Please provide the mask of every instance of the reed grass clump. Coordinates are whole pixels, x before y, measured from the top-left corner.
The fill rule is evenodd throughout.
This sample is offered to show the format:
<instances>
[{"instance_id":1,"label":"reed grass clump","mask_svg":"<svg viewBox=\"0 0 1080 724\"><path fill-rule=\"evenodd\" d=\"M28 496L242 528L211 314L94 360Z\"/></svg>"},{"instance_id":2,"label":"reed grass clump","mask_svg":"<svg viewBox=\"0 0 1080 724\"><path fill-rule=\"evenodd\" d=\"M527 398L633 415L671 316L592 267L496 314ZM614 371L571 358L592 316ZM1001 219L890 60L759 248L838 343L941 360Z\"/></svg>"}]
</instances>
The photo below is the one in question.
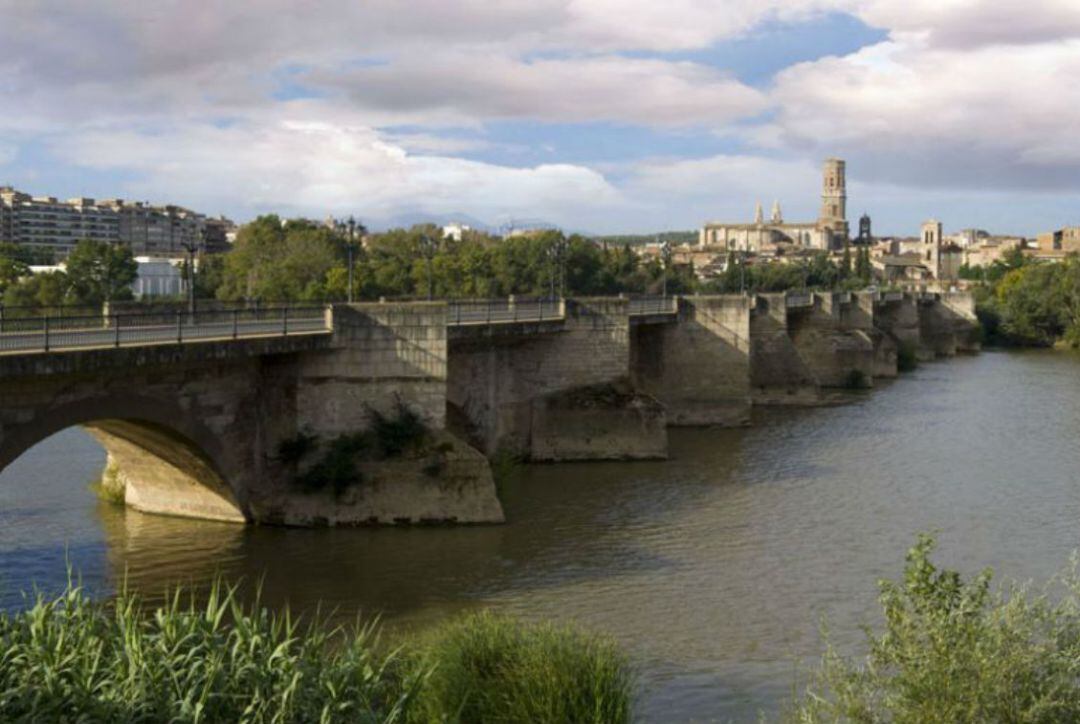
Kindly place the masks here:
<instances>
[{"instance_id":1,"label":"reed grass clump","mask_svg":"<svg viewBox=\"0 0 1080 724\"><path fill-rule=\"evenodd\" d=\"M630 715L632 678L624 658L608 640L550 625L529 625L488 614L473 616L390 648L379 641L374 624L332 628L316 618L303 624L288 612L275 613L256 603L240 604L235 587L216 583L204 597L177 591L161 606L151 607L126 591L107 602L94 601L79 585L72 583L55 599L36 594L24 611L0 614L0 722L154 723L243 722L252 724L446 722L626 722Z\"/></svg>"},{"instance_id":2,"label":"reed grass clump","mask_svg":"<svg viewBox=\"0 0 1080 724\"><path fill-rule=\"evenodd\" d=\"M163 606L150 611L137 597L122 592L112 603L93 602L84 590L75 584L52 600L39 594L28 609L12 614L0 614L0 720L36 722L390 722L401 721L424 676L420 670L395 668L395 653L380 654L372 626L347 629L322 627L315 621L303 626L288 613L276 614L257 605L246 607L238 602L235 588L216 584L201 605L178 592Z\"/></svg>"},{"instance_id":3,"label":"reed grass clump","mask_svg":"<svg viewBox=\"0 0 1080 724\"><path fill-rule=\"evenodd\" d=\"M634 676L626 658L609 639L584 633L572 627L549 624L527 625L513 619L485 612L442 625L405 650L413 671L431 672L408 715L409 722L595 722L616 723L630 721Z\"/></svg>"}]
</instances>

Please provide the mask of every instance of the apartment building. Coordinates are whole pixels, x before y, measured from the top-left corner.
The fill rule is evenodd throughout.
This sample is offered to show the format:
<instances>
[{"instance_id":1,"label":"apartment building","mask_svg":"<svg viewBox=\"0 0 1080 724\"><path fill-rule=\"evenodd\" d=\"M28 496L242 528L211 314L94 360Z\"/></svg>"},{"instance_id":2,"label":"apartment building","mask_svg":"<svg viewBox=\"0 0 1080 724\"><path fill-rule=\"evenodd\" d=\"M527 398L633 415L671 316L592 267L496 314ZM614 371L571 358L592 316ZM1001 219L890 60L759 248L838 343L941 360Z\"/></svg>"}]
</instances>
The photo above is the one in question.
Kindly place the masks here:
<instances>
[{"instance_id":1,"label":"apartment building","mask_svg":"<svg viewBox=\"0 0 1080 724\"><path fill-rule=\"evenodd\" d=\"M228 250L227 233L232 225L226 218L212 219L183 207L172 205L159 206L113 199L77 198L61 201L53 197L33 196L9 187L0 187L0 242L13 243L53 257L58 260L64 258L79 240L89 239L129 245L136 255L169 258L183 256L188 248L194 245L201 252L213 253Z\"/></svg>"}]
</instances>

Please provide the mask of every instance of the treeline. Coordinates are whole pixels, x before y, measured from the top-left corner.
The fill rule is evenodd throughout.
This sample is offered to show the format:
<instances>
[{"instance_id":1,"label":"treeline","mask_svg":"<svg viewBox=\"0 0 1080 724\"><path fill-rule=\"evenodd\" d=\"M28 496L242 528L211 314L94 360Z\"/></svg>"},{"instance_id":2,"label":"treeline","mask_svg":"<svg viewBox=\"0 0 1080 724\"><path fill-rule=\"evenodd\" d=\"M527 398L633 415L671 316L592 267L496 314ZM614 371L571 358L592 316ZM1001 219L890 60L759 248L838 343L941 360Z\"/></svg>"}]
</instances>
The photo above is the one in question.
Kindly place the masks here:
<instances>
[{"instance_id":1,"label":"treeline","mask_svg":"<svg viewBox=\"0 0 1080 724\"><path fill-rule=\"evenodd\" d=\"M802 262L751 265L733 253L722 277L700 283L691 265L657 257L642 257L628 244L607 243L553 230L504 239L473 231L465 233L460 241L442 238L441 230L431 224L370 235L366 248L355 251L353 291L354 299L406 298L490 298L513 294L526 296L643 294L730 293L810 288L815 289L860 288L872 281L868 250L847 251L838 265L823 251ZM317 302L345 299L348 295L347 237L323 225L303 220L282 221L276 216L263 216L242 228L232 252L199 267L202 280L195 285L200 294L224 300L304 301Z\"/></svg>"},{"instance_id":2,"label":"treeline","mask_svg":"<svg viewBox=\"0 0 1080 724\"><path fill-rule=\"evenodd\" d=\"M0 301L6 307L56 307L65 305L96 306L104 302L132 299L131 288L137 277L137 265L130 249L98 241L83 240L76 245L66 260L66 271L51 271L31 275L30 266L41 261L30 249L10 244L0 244Z\"/></svg>"},{"instance_id":3,"label":"treeline","mask_svg":"<svg viewBox=\"0 0 1080 724\"><path fill-rule=\"evenodd\" d=\"M693 266L671 256L642 256L629 244L595 240L554 230L504 239L476 231L465 232L460 240L444 238L438 226L422 225L367 235L365 245L353 240L354 267L352 297L358 301L385 298L490 298L511 295L530 296L587 295L770 292L798 289L858 289L873 281L867 249L847 250L838 264L825 252L784 263L756 264L732 253L722 275L704 282L697 279ZM242 227L231 252L199 258L195 283L196 297L233 302L281 302L320 303L348 299L348 236L339 230L309 220L286 220L267 214ZM67 260L67 271L30 275L25 249L0 245L0 298L6 306L92 305L105 301L129 299L137 268L129 249L86 240L79 243Z\"/></svg>"},{"instance_id":4,"label":"treeline","mask_svg":"<svg viewBox=\"0 0 1080 724\"><path fill-rule=\"evenodd\" d=\"M872 284L874 279L868 248L858 248L853 252L850 247L844 250L840 263L835 263L827 252L819 252L797 262L755 264L749 263L734 252L729 255L724 271L720 276L698 284L697 289L703 293L776 292L799 289L854 291Z\"/></svg>"},{"instance_id":5,"label":"treeline","mask_svg":"<svg viewBox=\"0 0 1080 724\"><path fill-rule=\"evenodd\" d=\"M510 295L539 296L574 294L660 293L666 280L663 265L657 260L643 260L627 246L599 245L579 235L566 237L557 230L504 239L477 232L466 232L460 241L443 238L439 228L428 224L371 235L367 247L355 251L353 293L355 299L408 298L486 298ZM231 252L220 258L220 268L211 268L199 290L223 300L305 301L318 302L344 299L348 296L347 237L313 221L293 220L283 222L276 216L263 216L243 227ZM666 273L668 293L689 292L695 287L691 268L672 267Z\"/></svg>"},{"instance_id":6,"label":"treeline","mask_svg":"<svg viewBox=\"0 0 1080 724\"><path fill-rule=\"evenodd\" d=\"M1003 259L980 271L978 277L982 283L975 287L976 307L987 343L1012 346L1050 346L1061 341L1073 347L1080 347L1080 258L1072 254L1060 263L1042 263L1031 260L1017 250L1005 254Z\"/></svg>"}]
</instances>

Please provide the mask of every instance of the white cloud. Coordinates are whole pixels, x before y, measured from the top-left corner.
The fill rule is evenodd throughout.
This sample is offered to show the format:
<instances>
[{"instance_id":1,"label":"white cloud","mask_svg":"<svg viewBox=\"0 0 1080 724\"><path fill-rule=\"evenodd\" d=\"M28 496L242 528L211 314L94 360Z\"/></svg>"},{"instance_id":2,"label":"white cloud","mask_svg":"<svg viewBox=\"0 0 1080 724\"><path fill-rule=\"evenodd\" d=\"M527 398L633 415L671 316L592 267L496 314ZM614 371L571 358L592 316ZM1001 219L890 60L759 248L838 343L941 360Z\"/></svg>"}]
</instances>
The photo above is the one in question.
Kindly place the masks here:
<instances>
[{"instance_id":1,"label":"white cloud","mask_svg":"<svg viewBox=\"0 0 1080 724\"><path fill-rule=\"evenodd\" d=\"M436 213L466 211L487 218L514 216L542 217L568 224L583 207L609 210L622 202L617 191L597 172L569 164L542 165L530 168L513 168L442 156L413 155L381 138L378 133L366 127L345 127L311 121L281 121L260 125L246 122L223 128L204 124L186 125L153 134L125 130L84 132L61 140L54 151L80 165L101 169L118 168L138 174L129 191L139 196L175 199L205 209L241 209L250 213L271 210L321 217L327 213L353 212L368 217L384 218L409 209Z\"/></svg>"},{"instance_id":2,"label":"white cloud","mask_svg":"<svg viewBox=\"0 0 1080 724\"><path fill-rule=\"evenodd\" d=\"M796 65L779 74L772 97L778 108L775 124L759 136L775 145L862 157L875 176L924 185L963 184L974 186L1080 184L1080 152L1075 143L1076 128L1080 128L1080 86L1070 80L1080 75L1080 39L1023 45L989 46L964 50L934 47L922 38L908 36L867 48L849 56Z\"/></svg>"}]
</instances>

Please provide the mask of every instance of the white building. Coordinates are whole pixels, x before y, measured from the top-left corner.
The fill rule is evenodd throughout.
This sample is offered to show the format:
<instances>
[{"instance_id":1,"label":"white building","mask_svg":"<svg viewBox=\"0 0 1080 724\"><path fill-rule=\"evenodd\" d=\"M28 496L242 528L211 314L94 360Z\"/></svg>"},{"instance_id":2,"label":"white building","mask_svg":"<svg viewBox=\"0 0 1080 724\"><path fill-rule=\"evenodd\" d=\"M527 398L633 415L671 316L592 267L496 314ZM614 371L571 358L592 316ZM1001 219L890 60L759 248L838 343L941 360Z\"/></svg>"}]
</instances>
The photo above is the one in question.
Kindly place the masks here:
<instances>
[{"instance_id":1,"label":"white building","mask_svg":"<svg viewBox=\"0 0 1080 724\"><path fill-rule=\"evenodd\" d=\"M183 260L151 257L135 257L138 265L138 276L132 288L135 298L140 299L146 297L178 297L186 293L186 285L182 268Z\"/></svg>"}]
</instances>

